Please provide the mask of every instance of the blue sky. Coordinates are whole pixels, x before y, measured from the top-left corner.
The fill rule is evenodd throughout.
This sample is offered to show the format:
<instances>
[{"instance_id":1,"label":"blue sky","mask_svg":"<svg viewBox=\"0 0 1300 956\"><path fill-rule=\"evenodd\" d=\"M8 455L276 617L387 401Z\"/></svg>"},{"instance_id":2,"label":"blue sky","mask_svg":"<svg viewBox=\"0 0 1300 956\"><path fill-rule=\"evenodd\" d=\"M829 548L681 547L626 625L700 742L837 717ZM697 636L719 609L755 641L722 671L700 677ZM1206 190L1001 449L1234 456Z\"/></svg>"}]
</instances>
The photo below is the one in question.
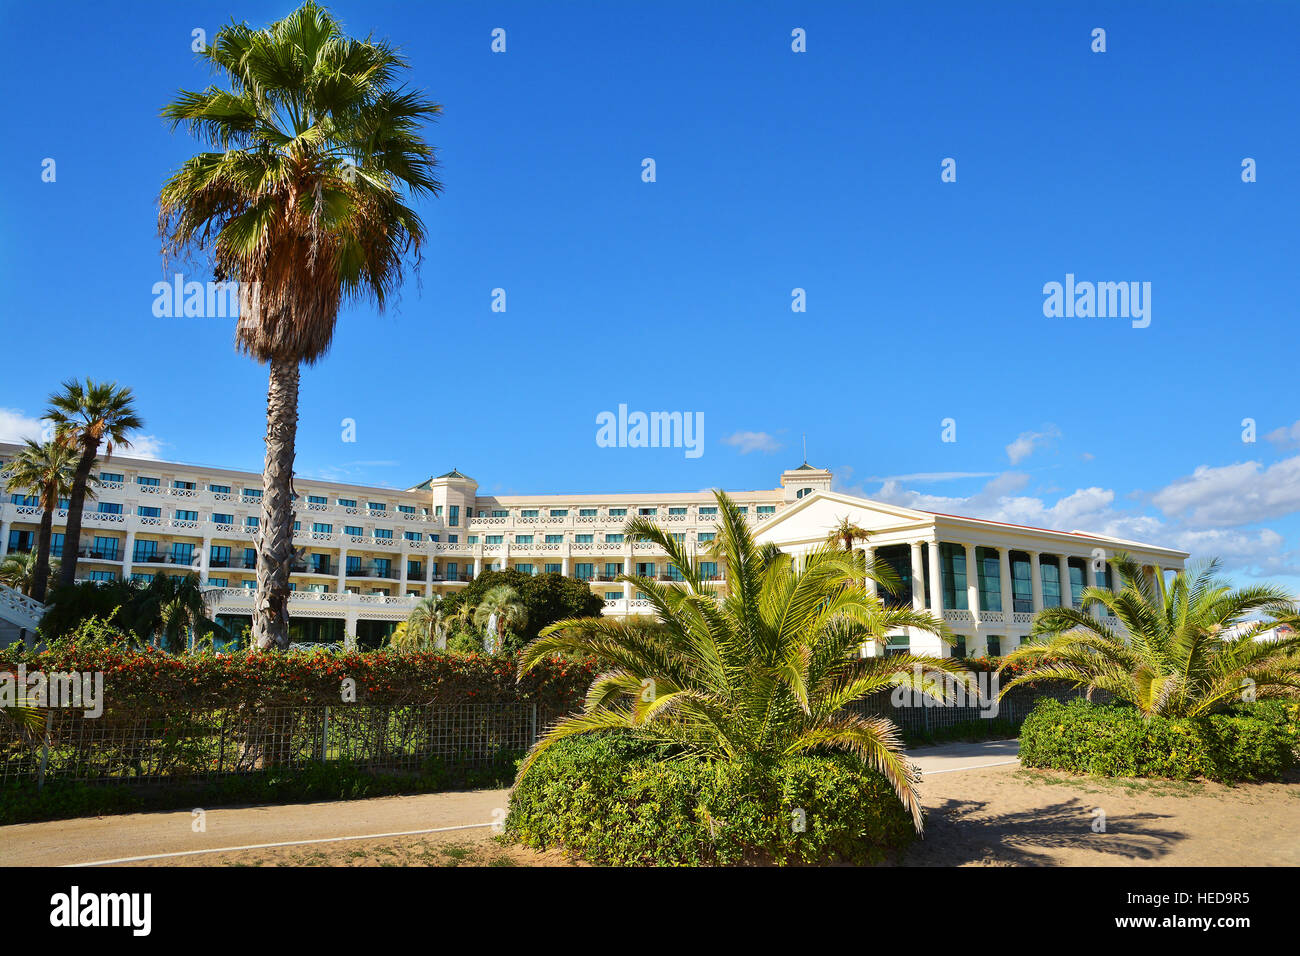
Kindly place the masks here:
<instances>
[{"instance_id":1,"label":"blue sky","mask_svg":"<svg viewBox=\"0 0 1300 956\"><path fill-rule=\"evenodd\" d=\"M1259 573L1300 587L1300 424L1294 382L1300 150L1296 4L825 4L439 3L348 2L331 4L351 33L389 37L410 57L412 81L445 107L428 137L438 148L446 194L421 206L432 237L423 267L388 313L349 306L328 357L303 375L298 457L300 474L405 487L454 465L478 479L483 494L769 487L803 456L834 471L842 489L918 507L1136 538L1222 556L1241 580ZM198 146L157 118L169 96L209 81L190 46L194 28L212 34L231 17L261 26L290 10L290 2L138 3L108 15L100 4L2 5L0 28L14 43L0 68L7 95L0 106L0 318L9 347L0 384L0 438L23 432L61 378L82 374L132 385L147 423L145 449L164 458L261 470L266 370L233 352L231 320L154 318L152 285L162 278L155 197L167 174ZM1151 325L1138 330L1125 318L1045 318L1043 285L1070 274L1081 280L1151 282ZM596 414L618 408L703 412L705 451L597 447ZM491 312L492 289L506 289L507 312ZM806 289L807 312L791 312L792 289ZM941 161L956 160L957 182L941 183ZM506 53L490 51L492 29L506 30ZM1242 183L1243 158L1257 161L1257 182ZM792 52L792 29L806 30L807 53ZM356 420L356 443L341 442L343 418ZM43 159L56 160L56 182L41 181ZM1106 53L1090 50L1096 27L1106 30ZM656 160L656 182L641 181L645 157ZM1257 441L1243 442L1245 418L1256 421ZM956 420L956 441L941 440L946 418Z\"/></svg>"}]
</instances>

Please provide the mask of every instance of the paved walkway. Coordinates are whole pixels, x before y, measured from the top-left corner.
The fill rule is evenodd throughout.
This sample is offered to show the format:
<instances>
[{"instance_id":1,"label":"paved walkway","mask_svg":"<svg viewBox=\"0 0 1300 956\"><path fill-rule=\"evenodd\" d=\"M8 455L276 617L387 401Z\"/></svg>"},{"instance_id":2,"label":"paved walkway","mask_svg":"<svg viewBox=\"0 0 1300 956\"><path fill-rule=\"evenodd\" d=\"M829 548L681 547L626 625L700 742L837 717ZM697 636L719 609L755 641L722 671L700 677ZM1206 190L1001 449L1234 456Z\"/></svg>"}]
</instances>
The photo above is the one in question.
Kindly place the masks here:
<instances>
[{"instance_id":1,"label":"paved walkway","mask_svg":"<svg viewBox=\"0 0 1300 956\"><path fill-rule=\"evenodd\" d=\"M479 827L501 820L507 801L508 790L481 790L277 806L230 807L207 810L203 817L204 830L195 832L196 817L191 811L146 813L65 820L0 827L0 863L12 866L102 863L192 851L397 834L462 827ZM908 753L926 775L1016 763L1018 740L971 743L956 743L914 749Z\"/></svg>"}]
</instances>

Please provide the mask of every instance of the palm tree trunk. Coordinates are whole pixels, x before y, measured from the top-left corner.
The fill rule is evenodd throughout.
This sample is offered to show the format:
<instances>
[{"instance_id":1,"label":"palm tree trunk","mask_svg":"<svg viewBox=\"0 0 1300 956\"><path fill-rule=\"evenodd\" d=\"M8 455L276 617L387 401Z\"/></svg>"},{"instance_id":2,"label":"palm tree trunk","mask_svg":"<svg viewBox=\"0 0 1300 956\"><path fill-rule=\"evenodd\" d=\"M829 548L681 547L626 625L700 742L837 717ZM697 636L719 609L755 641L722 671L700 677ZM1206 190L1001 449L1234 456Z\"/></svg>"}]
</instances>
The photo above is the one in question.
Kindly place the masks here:
<instances>
[{"instance_id":1,"label":"palm tree trunk","mask_svg":"<svg viewBox=\"0 0 1300 956\"><path fill-rule=\"evenodd\" d=\"M83 451L76 470L71 491L62 552L59 582L61 586L71 585L75 581L77 569L77 555L82 522L82 514L90 472L96 459L98 450L98 440L88 439L83 445Z\"/></svg>"},{"instance_id":2,"label":"palm tree trunk","mask_svg":"<svg viewBox=\"0 0 1300 956\"><path fill-rule=\"evenodd\" d=\"M38 534L36 563L34 568L30 595L34 600L44 603L48 584L53 515L54 509L57 505L57 499L48 507L43 509Z\"/></svg>"},{"instance_id":3,"label":"palm tree trunk","mask_svg":"<svg viewBox=\"0 0 1300 956\"><path fill-rule=\"evenodd\" d=\"M287 649L289 645L289 618L287 610L290 568L293 549L292 529L293 515L292 496L300 371L297 361L273 360L270 364L267 410L266 454L263 476L263 489L253 622L253 637L258 649Z\"/></svg>"}]
</instances>

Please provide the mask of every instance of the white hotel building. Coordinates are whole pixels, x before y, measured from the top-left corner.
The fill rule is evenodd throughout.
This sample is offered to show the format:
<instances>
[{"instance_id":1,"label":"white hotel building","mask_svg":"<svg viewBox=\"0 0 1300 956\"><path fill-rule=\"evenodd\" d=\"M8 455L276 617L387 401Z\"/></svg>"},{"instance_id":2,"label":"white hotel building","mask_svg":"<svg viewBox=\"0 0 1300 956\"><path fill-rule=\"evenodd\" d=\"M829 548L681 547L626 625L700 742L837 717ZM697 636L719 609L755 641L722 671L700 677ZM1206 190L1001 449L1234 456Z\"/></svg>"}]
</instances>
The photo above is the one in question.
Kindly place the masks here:
<instances>
[{"instance_id":1,"label":"white hotel building","mask_svg":"<svg viewBox=\"0 0 1300 956\"><path fill-rule=\"evenodd\" d=\"M617 576L633 573L672 581L673 572L660 548L627 541L622 530L630 516L650 516L701 553L717 531L717 504L709 492L496 496L479 494L476 481L454 469L403 491L298 478L295 543L301 557L292 567L290 609L295 640L334 640L376 645L422 596L451 594L484 570L510 567L526 573L556 572L586 581L612 615L646 613L647 602ZM1122 550L1154 573L1183 568L1186 552L1077 531L1056 531L908 509L831 491L832 473L805 464L782 473L778 489L731 493L759 536L796 555L821 545L834 525L846 517L872 534L858 547L893 566L903 584L898 600L942 617L960 640L947 651L932 635L901 633L890 638L890 648L973 655L1006 653L1027 634L1035 610L1078 600L1084 586L1111 583L1109 559ZM100 581L197 572L218 618L238 630L251 621L261 486L260 474L114 456L99 463L97 496L85 504L77 577ZM37 501L20 489L8 489L0 506L0 554L33 549L41 516ZM29 627L22 601L8 590L0 605L0 623ZM53 555L61 553L66 509L55 513ZM0 442L0 462L9 460L20 446Z\"/></svg>"}]
</instances>

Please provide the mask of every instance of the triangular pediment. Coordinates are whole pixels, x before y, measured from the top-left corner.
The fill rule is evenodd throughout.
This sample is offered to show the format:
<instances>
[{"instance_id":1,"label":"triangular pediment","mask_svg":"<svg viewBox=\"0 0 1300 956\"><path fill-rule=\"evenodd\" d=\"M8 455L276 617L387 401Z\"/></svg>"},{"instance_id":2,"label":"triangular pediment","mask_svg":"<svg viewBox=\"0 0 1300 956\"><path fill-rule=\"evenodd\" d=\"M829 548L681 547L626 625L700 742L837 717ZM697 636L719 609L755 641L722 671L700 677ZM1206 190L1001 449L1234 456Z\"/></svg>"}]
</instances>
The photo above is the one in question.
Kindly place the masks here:
<instances>
[{"instance_id":1,"label":"triangular pediment","mask_svg":"<svg viewBox=\"0 0 1300 956\"><path fill-rule=\"evenodd\" d=\"M933 523L933 514L839 493L822 491L814 493L783 509L755 529L756 539L761 543L772 542L778 544L816 542L824 539L845 517L868 532L880 532L897 528Z\"/></svg>"}]
</instances>

